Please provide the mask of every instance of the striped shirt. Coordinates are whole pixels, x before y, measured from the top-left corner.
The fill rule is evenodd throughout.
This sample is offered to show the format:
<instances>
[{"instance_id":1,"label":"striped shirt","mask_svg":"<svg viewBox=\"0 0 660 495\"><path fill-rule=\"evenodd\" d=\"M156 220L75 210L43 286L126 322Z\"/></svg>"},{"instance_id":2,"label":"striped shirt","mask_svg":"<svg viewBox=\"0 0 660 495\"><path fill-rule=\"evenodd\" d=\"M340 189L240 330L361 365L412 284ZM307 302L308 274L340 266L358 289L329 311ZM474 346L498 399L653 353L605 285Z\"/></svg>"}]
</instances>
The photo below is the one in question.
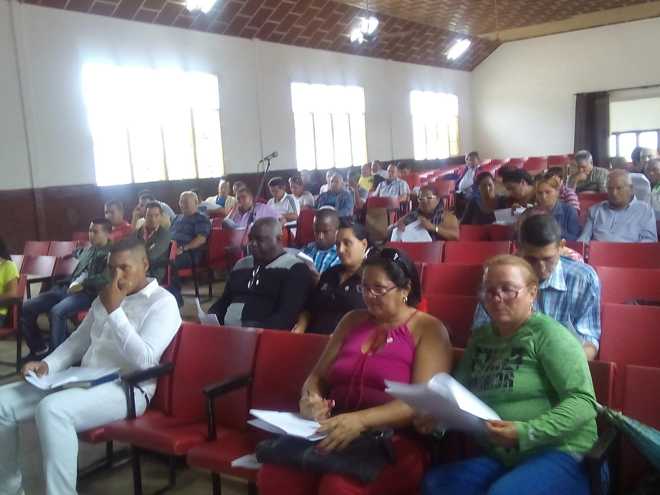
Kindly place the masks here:
<instances>
[{"instance_id":1,"label":"striped shirt","mask_svg":"<svg viewBox=\"0 0 660 495\"><path fill-rule=\"evenodd\" d=\"M337 253L336 245L334 245L330 248L326 250L319 250L315 242L311 242L304 247L302 251L314 260L314 266L319 273L322 273L331 267L340 264L340 260Z\"/></svg>"},{"instance_id":2,"label":"striped shirt","mask_svg":"<svg viewBox=\"0 0 660 495\"><path fill-rule=\"evenodd\" d=\"M380 183L376 189L375 194L376 197L398 197L410 194L410 189L407 183L399 178L392 180L388 179Z\"/></svg>"},{"instance_id":3,"label":"striped shirt","mask_svg":"<svg viewBox=\"0 0 660 495\"><path fill-rule=\"evenodd\" d=\"M561 256L550 277L541 283L539 289L539 294L535 302L535 310L551 317L567 328L583 343L593 344L598 350L601 331L600 308L600 283L596 272L588 265ZM474 315L473 329L483 326L491 321L483 305L479 304Z\"/></svg>"}]
</instances>

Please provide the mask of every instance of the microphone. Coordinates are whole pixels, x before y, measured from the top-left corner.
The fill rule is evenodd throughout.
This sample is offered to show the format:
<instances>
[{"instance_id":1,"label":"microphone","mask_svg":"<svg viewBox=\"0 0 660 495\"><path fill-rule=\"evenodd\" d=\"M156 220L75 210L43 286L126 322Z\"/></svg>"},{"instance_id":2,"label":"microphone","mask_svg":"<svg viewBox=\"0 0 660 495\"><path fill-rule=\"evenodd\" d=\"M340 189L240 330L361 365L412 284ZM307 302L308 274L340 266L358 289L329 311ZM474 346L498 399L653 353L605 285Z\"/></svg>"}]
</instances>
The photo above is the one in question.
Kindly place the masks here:
<instances>
[{"instance_id":1,"label":"microphone","mask_svg":"<svg viewBox=\"0 0 660 495\"><path fill-rule=\"evenodd\" d=\"M260 160L260 164L261 163L265 161L269 161L270 160L278 157L278 151L275 151Z\"/></svg>"}]
</instances>

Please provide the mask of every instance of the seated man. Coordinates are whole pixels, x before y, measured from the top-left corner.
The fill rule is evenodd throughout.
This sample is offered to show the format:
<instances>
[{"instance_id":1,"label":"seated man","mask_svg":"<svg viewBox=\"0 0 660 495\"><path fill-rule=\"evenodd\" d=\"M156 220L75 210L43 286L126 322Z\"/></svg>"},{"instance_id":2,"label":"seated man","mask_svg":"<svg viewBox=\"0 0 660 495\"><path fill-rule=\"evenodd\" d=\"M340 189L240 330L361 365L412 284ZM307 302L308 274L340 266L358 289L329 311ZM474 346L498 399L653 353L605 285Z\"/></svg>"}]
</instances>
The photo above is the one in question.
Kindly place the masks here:
<instances>
[{"instance_id":1,"label":"seated man","mask_svg":"<svg viewBox=\"0 0 660 495\"><path fill-rule=\"evenodd\" d=\"M176 242L177 251L171 284L169 289L175 297L180 307L183 303L180 282L176 272L180 269L199 265L203 259L204 252L203 248L211 231L211 223L207 216L197 211L198 205L198 197L193 191L185 191L180 195L179 204L182 213L176 216L170 229L171 239Z\"/></svg>"},{"instance_id":2,"label":"seated man","mask_svg":"<svg viewBox=\"0 0 660 495\"><path fill-rule=\"evenodd\" d=\"M244 229L251 227L255 220L262 218L279 218L278 214L271 206L261 203L255 203L253 194L246 186L237 191L237 205L226 219L225 225L231 228Z\"/></svg>"},{"instance_id":3,"label":"seated man","mask_svg":"<svg viewBox=\"0 0 660 495\"><path fill-rule=\"evenodd\" d=\"M292 194L298 203L299 209L300 210L307 208L314 209L315 203L314 197L309 191L305 190L305 185L301 175L295 175L288 179L290 189Z\"/></svg>"},{"instance_id":4,"label":"seated man","mask_svg":"<svg viewBox=\"0 0 660 495\"><path fill-rule=\"evenodd\" d=\"M589 151L583 150L575 153L575 158L577 169L576 173L569 177L568 182L568 186L573 189L578 193L585 192L606 192L606 186L608 174L608 170L600 167L594 167L592 155Z\"/></svg>"},{"instance_id":5,"label":"seated man","mask_svg":"<svg viewBox=\"0 0 660 495\"><path fill-rule=\"evenodd\" d=\"M171 236L169 229L162 226L161 220L163 215L162 209L160 203L156 201L146 204L146 220L143 226L137 231L136 236L145 243L149 264L148 276L157 280L160 285L163 282L169 261L169 257Z\"/></svg>"},{"instance_id":6,"label":"seated man","mask_svg":"<svg viewBox=\"0 0 660 495\"><path fill-rule=\"evenodd\" d=\"M652 188L651 197L651 205L654 211L656 217L656 221L660 221L660 159L654 159L646 166L646 174L648 177Z\"/></svg>"},{"instance_id":7,"label":"seated man","mask_svg":"<svg viewBox=\"0 0 660 495\"><path fill-rule=\"evenodd\" d=\"M461 196L468 202L473 196L475 191L474 184L481 161L478 151L471 151L465 155L465 163L466 167L462 174L458 179L456 185L456 193Z\"/></svg>"},{"instance_id":8,"label":"seated man","mask_svg":"<svg viewBox=\"0 0 660 495\"><path fill-rule=\"evenodd\" d=\"M312 259L316 270L320 275L329 268L340 264L336 246L336 239L339 227L339 218L338 214L335 210L327 209L322 209L317 212L314 218L313 225L315 241L308 244L301 251Z\"/></svg>"},{"instance_id":9,"label":"seated man","mask_svg":"<svg viewBox=\"0 0 660 495\"><path fill-rule=\"evenodd\" d=\"M273 218L263 218L256 221L249 233L249 247L252 255L241 259L231 271L222 296L208 311L216 314L221 324L277 329L292 329L305 303L306 295L313 285L313 275L306 263L297 256L286 252L282 246L282 228L280 222Z\"/></svg>"},{"instance_id":10,"label":"seated man","mask_svg":"<svg viewBox=\"0 0 660 495\"><path fill-rule=\"evenodd\" d=\"M354 204L353 197L349 191L348 192L344 186L344 179L340 172L334 172L331 178L329 190L321 194L318 198L316 204L317 208L321 208L329 206L335 209L340 217L352 217L354 212Z\"/></svg>"},{"instance_id":11,"label":"seated man","mask_svg":"<svg viewBox=\"0 0 660 495\"><path fill-rule=\"evenodd\" d=\"M651 161L655 156L655 151L648 148L637 147L632 151L631 158L633 163L630 175L633 187L633 191L636 199L651 204L651 184L647 174L647 168Z\"/></svg>"},{"instance_id":12,"label":"seated man","mask_svg":"<svg viewBox=\"0 0 660 495\"><path fill-rule=\"evenodd\" d=\"M332 178L337 171L337 170L333 168L326 171L325 176L326 182L322 185L321 186L319 190L319 194L322 194L329 191L330 190L331 182Z\"/></svg>"},{"instance_id":13,"label":"seated man","mask_svg":"<svg viewBox=\"0 0 660 495\"><path fill-rule=\"evenodd\" d=\"M387 169L388 174L388 178L377 186L375 191L374 196L379 197L397 197L402 204L409 200L410 192L410 188L406 182L399 178L399 170L396 165L390 164Z\"/></svg>"},{"instance_id":14,"label":"seated man","mask_svg":"<svg viewBox=\"0 0 660 495\"><path fill-rule=\"evenodd\" d=\"M230 195L231 190L230 183L226 178L223 177L219 179L217 190L217 195L211 196L206 198L203 203L206 207L207 211L221 216L225 216L229 214L236 204L236 198Z\"/></svg>"},{"instance_id":15,"label":"seated man","mask_svg":"<svg viewBox=\"0 0 660 495\"><path fill-rule=\"evenodd\" d=\"M553 318L571 331L582 344L588 360L594 359L598 352L601 331L600 312L600 284L597 274L589 265L559 256L564 243L561 237L561 230L555 219L549 215L534 215L525 220L521 225L519 232L517 255L525 259L531 264L540 280L539 293L535 302L536 310ZM472 328L478 328L490 320L482 304L478 304ZM506 293L504 288L500 296L506 303Z\"/></svg>"},{"instance_id":16,"label":"seated man","mask_svg":"<svg viewBox=\"0 0 660 495\"><path fill-rule=\"evenodd\" d=\"M104 209L105 217L112 225L112 231L110 237L111 241L116 242L130 235L134 232L133 227L124 218L124 208L122 203L116 200L112 200L105 203Z\"/></svg>"},{"instance_id":17,"label":"seated man","mask_svg":"<svg viewBox=\"0 0 660 495\"><path fill-rule=\"evenodd\" d=\"M608 199L591 207L582 233L578 241L588 243L592 240L611 242L657 242L657 235L655 215L649 204L639 201L634 197L632 183L629 172L622 170L613 170L609 175L607 181Z\"/></svg>"},{"instance_id":18,"label":"seated man","mask_svg":"<svg viewBox=\"0 0 660 495\"><path fill-rule=\"evenodd\" d=\"M108 281L106 270L108 254L110 245L109 240L111 229L110 222L105 219L96 219L91 222L89 229L90 247L78 250L75 254L79 261L72 275L70 283L59 283L49 290L24 302L21 313L21 322L20 329L30 350L30 355L39 358L49 353L49 346L44 343L37 321L38 316L43 313L48 313L51 337L50 350L56 349L67 337L67 320L81 311L88 309L100 290Z\"/></svg>"},{"instance_id":19,"label":"seated man","mask_svg":"<svg viewBox=\"0 0 660 495\"><path fill-rule=\"evenodd\" d=\"M300 209L298 203L292 194L288 194L286 191L286 181L280 177L274 177L267 183L272 197L267 204L279 214L280 219L285 222L289 222L297 220Z\"/></svg>"},{"instance_id":20,"label":"seated man","mask_svg":"<svg viewBox=\"0 0 660 495\"><path fill-rule=\"evenodd\" d=\"M162 208L161 224L164 228L169 229L172 222L176 215L175 214L171 207L164 202L158 201L150 191L146 189L138 193L138 203L134 209L132 215L131 226L136 231L144 225L146 212L146 204L153 202L158 202Z\"/></svg>"},{"instance_id":21,"label":"seated man","mask_svg":"<svg viewBox=\"0 0 660 495\"><path fill-rule=\"evenodd\" d=\"M178 330L181 320L174 298L154 280L147 279L148 262L144 246L137 238L131 237L114 246L108 263L112 279L103 289L80 326L56 351L42 361L26 363L22 371L23 375L33 372L39 376L57 373L79 363L87 368L119 368L121 375L157 365L164 351ZM34 419L40 439L45 482L48 494L76 494L78 441L77 433L125 418L127 414L127 401L125 389L119 380L89 388L72 388L59 391L44 391L22 381L0 386L0 494L22 494L22 478L19 465L19 423ZM142 385L142 393L135 393L137 415L143 413L156 388L155 380Z\"/></svg>"}]
</instances>

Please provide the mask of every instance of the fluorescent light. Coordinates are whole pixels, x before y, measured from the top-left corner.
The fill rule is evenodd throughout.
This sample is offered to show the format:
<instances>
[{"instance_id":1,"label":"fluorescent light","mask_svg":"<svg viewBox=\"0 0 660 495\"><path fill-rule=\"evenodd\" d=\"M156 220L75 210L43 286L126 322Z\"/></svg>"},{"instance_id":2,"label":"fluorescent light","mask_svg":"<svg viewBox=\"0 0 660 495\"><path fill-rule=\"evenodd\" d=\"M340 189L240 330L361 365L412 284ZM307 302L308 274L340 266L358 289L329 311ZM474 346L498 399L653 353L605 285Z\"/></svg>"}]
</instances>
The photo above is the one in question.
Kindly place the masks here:
<instances>
[{"instance_id":1,"label":"fluorescent light","mask_svg":"<svg viewBox=\"0 0 660 495\"><path fill-rule=\"evenodd\" d=\"M350 40L353 44L354 43L362 44L365 40L363 33L360 29L361 28L355 28L351 30L350 35Z\"/></svg>"},{"instance_id":2,"label":"fluorescent light","mask_svg":"<svg viewBox=\"0 0 660 495\"><path fill-rule=\"evenodd\" d=\"M471 46L471 41L468 39L463 39L458 41L451 47L447 53L447 58L450 60L455 60L462 56L467 50Z\"/></svg>"},{"instance_id":3,"label":"fluorescent light","mask_svg":"<svg viewBox=\"0 0 660 495\"><path fill-rule=\"evenodd\" d=\"M186 0L185 4L188 11L199 10L205 14L209 12L215 4L217 0Z\"/></svg>"},{"instance_id":4,"label":"fluorescent light","mask_svg":"<svg viewBox=\"0 0 660 495\"><path fill-rule=\"evenodd\" d=\"M379 24L379 22L377 18L373 16L368 17L370 18L363 17L361 18L360 29L363 34L368 35L372 35L376 30Z\"/></svg>"}]
</instances>

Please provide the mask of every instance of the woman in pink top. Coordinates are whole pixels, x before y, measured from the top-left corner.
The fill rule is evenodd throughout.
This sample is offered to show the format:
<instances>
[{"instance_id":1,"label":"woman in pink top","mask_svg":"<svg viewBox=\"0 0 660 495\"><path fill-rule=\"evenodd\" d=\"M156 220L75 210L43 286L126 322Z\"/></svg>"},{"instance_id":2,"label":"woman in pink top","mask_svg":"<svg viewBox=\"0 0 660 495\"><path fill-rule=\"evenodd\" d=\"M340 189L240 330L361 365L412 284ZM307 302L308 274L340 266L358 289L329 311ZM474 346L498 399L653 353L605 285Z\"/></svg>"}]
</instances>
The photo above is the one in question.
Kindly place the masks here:
<instances>
[{"instance_id":1,"label":"woman in pink top","mask_svg":"<svg viewBox=\"0 0 660 495\"><path fill-rule=\"evenodd\" d=\"M414 413L410 407L385 393L385 380L413 383L424 383L437 373L450 371L452 358L451 347L445 326L438 319L414 309L421 297L419 277L412 261L403 253L393 248L369 251L365 261L362 282L363 296L367 309L349 312L339 323L319 361L303 386L299 409L303 416L321 422L321 431L328 436L317 445L323 451L341 451L366 430L387 427L399 429L393 440L397 463L386 466L372 483L364 484L350 477L338 474L317 474L279 465L265 464L259 472L258 487L262 495L281 494L294 495L321 494L326 495L407 494L416 492L427 463L427 456L423 446L401 430L411 426Z\"/></svg>"}]
</instances>

